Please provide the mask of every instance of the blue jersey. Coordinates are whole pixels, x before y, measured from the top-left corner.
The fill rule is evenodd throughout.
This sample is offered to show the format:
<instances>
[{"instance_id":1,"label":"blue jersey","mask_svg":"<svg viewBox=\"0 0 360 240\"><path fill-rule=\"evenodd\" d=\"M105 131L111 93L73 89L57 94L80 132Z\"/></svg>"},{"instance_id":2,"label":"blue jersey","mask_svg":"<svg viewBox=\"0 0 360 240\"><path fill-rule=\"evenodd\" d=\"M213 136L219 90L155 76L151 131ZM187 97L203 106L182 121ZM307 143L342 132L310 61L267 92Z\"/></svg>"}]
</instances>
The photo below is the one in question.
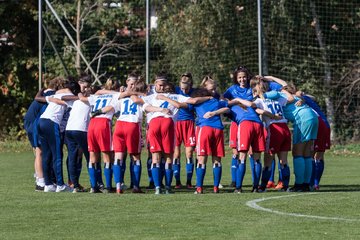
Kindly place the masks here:
<instances>
[{"instance_id":1,"label":"blue jersey","mask_svg":"<svg viewBox=\"0 0 360 240\"><path fill-rule=\"evenodd\" d=\"M236 98L240 98L242 99L251 101L253 99L252 90L251 88L241 88L238 84L234 84L226 90L224 94L224 98L226 98L230 100L232 100Z\"/></svg>"},{"instance_id":2,"label":"blue jersey","mask_svg":"<svg viewBox=\"0 0 360 240\"><path fill-rule=\"evenodd\" d=\"M248 121L257 122L261 124L262 124L262 122L257 113L256 113L254 108L250 107L246 107L246 109L243 108L238 105L235 105L230 108L230 114L228 115L231 120L235 122L239 125L242 122L247 120Z\"/></svg>"},{"instance_id":3,"label":"blue jersey","mask_svg":"<svg viewBox=\"0 0 360 240\"><path fill-rule=\"evenodd\" d=\"M330 125L327 119L325 114L321 111L320 106L311 98L305 95L304 97L303 95L303 99L304 99L306 104L307 104L320 116L327 126L329 129L330 127Z\"/></svg>"},{"instance_id":4,"label":"blue jersey","mask_svg":"<svg viewBox=\"0 0 360 240\"><path fill-rule=\"evenodd\" d=\"M284 117L290 121L294 123L301 121L301 119L306 119L314 117L315 113L313 111L307 104L303 104L300 106L296 106L295 103L301 99L295 96L294 95L295 101L291 103L287 103L283 108ZM264 97L267 98L271 99L276 100L280 98L286 98L286 96L276 91L272 91L264 94Z\"/></svg>"},{"instance_id":5,"label":"blue jersey","mask_svg":"<svg viewBox=\"0 0 360 240\"><path fill-rule=\"evenodd\" d=\"M194 110L192 106L189 103L187 108L180 108L178 112L177 121L189 120L193 120L195 119L194 114ZM186 97L190 97L190 96L194 89L192 88L190 89L189 94L185 94L180 88L181 87L175 87L175 93L178 94L182 95Z\"/></svg>"},{"instance_id":6,"label":"blue jersey","mask_svg":"<svg viewBox=\"0 0 360 240\"><path fill-rule=\"evenodd\" d=\"M224 129L221 119L221 115L217 115L207 119L203 117L205 113L215 111L222 108L227 107L228 107L227 101L220 101L215 98L206 101L202 103L195 105L194 106L197 116L197 125L201 127L206 126L207 126L219 129Z\"/></svg>"},{"instance_id":7,"label":"blue jersey","mask_svg":"<svg viewBox=\"0 0 360 240\"><path fill-rule=\"evenodd\" d=\"M280 84L276 82L271 82L273 81L269 82L269 91L276 90L276 91L280 91L281 90L283 86Z\"/></svg>"},{"instance_id":8,"label":"blue jersey","mask_svg":"<svg viewBox=\"0 0 360 240\"><path fill-rule=\"evenodd\" d=\"M34 100L29 107L24 117L24 121L28 123L32 123L36 119L45 111L47 104L46 102L44 103ZM50 96L55 94L55 90L51 90L44 93L43 92L43 96Z\"/></svg>"}]
</instances>

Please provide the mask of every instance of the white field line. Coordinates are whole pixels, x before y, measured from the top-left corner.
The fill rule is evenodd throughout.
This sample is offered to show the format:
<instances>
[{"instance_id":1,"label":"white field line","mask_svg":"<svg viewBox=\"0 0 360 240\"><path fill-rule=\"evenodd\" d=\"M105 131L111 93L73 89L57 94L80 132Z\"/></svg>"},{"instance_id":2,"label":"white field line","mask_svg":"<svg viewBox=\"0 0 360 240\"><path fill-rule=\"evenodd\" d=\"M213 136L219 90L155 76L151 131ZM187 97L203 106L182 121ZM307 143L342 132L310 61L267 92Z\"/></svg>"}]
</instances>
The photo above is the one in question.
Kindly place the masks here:
<instances>
[{"instance_id":1,"label":"white field line","mask_svg":"<svg viewBox=\"0 0 360 240\"><path fill-rule=\"evenodd\" d=\"M342 221L356 222L360 221L360 219L352 219L337 217L327 217L323 216L309 215L293 213L282 212L280 211L274 210L270 208L265 208L258 205L257 203L269 200L284 198L290 197L294 197L313 194L318 194L316 193L307 193L305 194L296 194L279 196L271 197L256 199L246 202L247 206L256 210L263 211L275 214L282 215L297 217L308 218L323 220L327 220Z\"/></svg>"}]
</instances>

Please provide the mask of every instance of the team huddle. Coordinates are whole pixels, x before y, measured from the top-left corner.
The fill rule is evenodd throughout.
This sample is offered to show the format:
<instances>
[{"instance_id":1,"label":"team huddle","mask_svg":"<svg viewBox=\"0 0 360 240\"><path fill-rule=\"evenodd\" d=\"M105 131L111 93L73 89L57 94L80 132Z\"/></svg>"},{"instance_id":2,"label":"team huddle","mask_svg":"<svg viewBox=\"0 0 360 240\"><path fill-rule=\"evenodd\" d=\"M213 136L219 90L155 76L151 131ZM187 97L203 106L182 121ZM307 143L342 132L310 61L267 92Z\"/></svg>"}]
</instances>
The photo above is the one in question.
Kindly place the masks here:
<instances>
[{"instance_id":1,"label":"team huddle","mask_svg":"<svg viewBox=\"0 0 360 240\"><path fill-rule=\"evenodd\" d=\"M194 88L191 73L183 73L176 88L169 80L166 74L161 73L155 76L154 85L146 85L142 78L136 74L130 74L126 81L126 86L122 86L116 81L109 79L102 88L91 85L91 77L86 75L81 76L76 80L71 78L65 79L59 77L48 81L46 88L39 91L24 117L24 126L35 154L36 191L53 192L79 192L86 191L79 181L82 170L82 155L86 160L86 166L91 186L90 193L115 192L122 195L127 187L124 182L127 156L130 160L129 165L130 187L133 193L144 193L141 189L142 164L141 155L142 149L147 148L148 156L146 161L149 185L158 194L164 193L169 194L180 188L194 189L196 194L202 194L206 172L208 156L212 156L213 184L213 192L218 194L221 187L222 160L225 156L224 128L221 117L230 119L229 146L232 150L231 169L232 186L235 193L243 193L243 181L246 170L246 159L249 155L252 178L252 192L264 192L268 188L274 188L280 191L296 192L318 190L320 181L324 168L324 151L330 148L330 126L314 97L297 90L294 85L272 76L253 76L246 67L238 66L232 74L233 85L222 94L217 91L216 81L210 76L205 76L198 88ZM183 143L185 148L186 186L181 184L181 147ZM291 149L293 157L294 186L290 187L290 170L287 157ZM66 161L68 175L66 184L63 175L63 145L67 147L68 155ZM278 163L279 180L276 186L274 176L276 163ZM115 115L117 119L113 131L112 120ZM192 184L194 170L197 184ZM292 125L292 135L288 125L289 121ZM101 160L105 163L102 170ZM147 119L143 125L143 116ZM263 163L260 161L263 152Z\"/></svg>"}]
</instances>

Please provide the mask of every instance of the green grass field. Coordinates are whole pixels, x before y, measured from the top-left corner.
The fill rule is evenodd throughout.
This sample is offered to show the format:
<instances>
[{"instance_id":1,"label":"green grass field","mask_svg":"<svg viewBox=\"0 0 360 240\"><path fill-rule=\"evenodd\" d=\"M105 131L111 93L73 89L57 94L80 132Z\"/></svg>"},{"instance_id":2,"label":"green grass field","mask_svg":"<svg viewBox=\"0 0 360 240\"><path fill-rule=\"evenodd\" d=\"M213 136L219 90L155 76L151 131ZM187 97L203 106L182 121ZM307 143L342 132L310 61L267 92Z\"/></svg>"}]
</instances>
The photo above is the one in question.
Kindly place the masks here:
<instances>
[{"instance_id":1,"label":"green grass field","mask_svg":"<svg viewBox=\"0 0 360 240\"><path fill-rule=\"evenodd\" d=\"M283 193L271 191L264 193L250 193L250 181L251 175L248 167L246 176L244 194L232 194L230 188L226 188L218 195L211 193L212 173L208 168L205 184L209 187L204 195L194 195L192 191L183 190L172 195L154 195L152 190L139 196L128 192L120 196L115 194L63 193L40 193L34 191L33 166L33 154L29 151L16 153L0 152L0 239L196 239L360 239L360 177L359 172L360 160L357 154L344 157L340 155L327 154L326 168L322 181L321 191L314 193ZM229 156L224 161L222 184L227 185L230 181ZM86 170L82 176L82 185L89 186ZM148 185L146 173L143 168L142 186ZM255 203L250 201L260 199ZM257 209L247 206L251 205Z\"/></svg>"}]
</instances>

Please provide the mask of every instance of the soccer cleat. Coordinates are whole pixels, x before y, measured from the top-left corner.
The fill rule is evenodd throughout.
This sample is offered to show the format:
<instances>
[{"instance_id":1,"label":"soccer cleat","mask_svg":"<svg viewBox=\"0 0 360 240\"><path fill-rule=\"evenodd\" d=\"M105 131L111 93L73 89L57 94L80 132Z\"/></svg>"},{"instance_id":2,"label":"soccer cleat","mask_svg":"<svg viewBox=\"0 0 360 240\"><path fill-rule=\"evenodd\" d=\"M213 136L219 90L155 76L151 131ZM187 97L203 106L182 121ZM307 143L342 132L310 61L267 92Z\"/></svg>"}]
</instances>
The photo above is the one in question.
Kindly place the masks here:
<instances>
[{"instance_id":1,"label":"soccer cleat","mask_svg":"<svg viewBox=\"0 0 360 240\"><path fill-rule=\"evenodd\" d=\"M216 192L216 194L219 193L219 187L214 186L213 190L215 194Z\"/></svg>"},{"instance_id":2,"label":"soccer cleat","mask_svg":"<svg viewBox=\"0 0 360 240\"><path fill-rule=\"evenodd\" d=\"M276 190L279 190L283 189L284 186L282 181L279 181L277 185L275 187Z\"/></svg>"},{"instance_id":3,"label":"soccer cleat","mask_svg":"<svg viewBox=\"0 0 360 240\"><path fill-rule=\"evenodd\" d=\"M68 186L69 185L64 184L60 186L57 186L56 188L56 192L71 192L74 190Z\"/></svg>"},{"instance_id":4,"label":"soccer cleat","mask_svg":"<svg viewBox=\"0 0 360 240\"><path fill-rule=\"evenodd\" d=\"M302 187L303 188L303 192L309 192L313 189L311 189L309 183L304 183Z\"/></svg>"},{"instance_id":5,"label":"soccer cleat","mask_svg":"<svg viewBox=\"0 0 360 240\"><path fill-rule=\"evenodd\" d=\"M263 193L267 191L266 187L259 186L257 193L258 192L259 193Z\"/></svg>"},{"instance_id":6,"label":"soccer cleat","mask_svg":"<svg viewBox=\"0 0 360 240\"><path fill-rule=\"evenodd\" d=\"M266 184L266 188L276 188L275 183L272 181L268 181L267 186Z\"/></svg>"},{"instance_id":7,"label":"soccer cleat","mask_svg":"<svg viewBox=\"0 0 360 240\"><path fill-rule=\"evenodd\" d=\"M258 188L257 187L253 187L251 191L253 193L257 193L258 192Z\"/></svg>"},{"instance_id":8,"label":"soccer cleat","mask_svg":"<svg viewBox=\"0 0 360 240\"><path fill-rule=\"evenodd\" d=\"M121 183L121 189L123 190L127 190L128 188L128 186L123 183Z\"/></svg>"},{"instance_id":9,"label":"soccer cleat","mask_svg":"<svg viewBox=\"0 0 360 240\"><path fill-rule=\"evenodd\" d=\"M170 187L166 187L165 194L174 194L174 193Z\"/></svg>"},{"instance_id":10,"label":"soccer cleat","mask_svg":"<svg viewBox=\"0 0 360 240\"><path fill-rule=\"evenodd\" d=\"M144 192L139 188L134 188L132 191L132 193L139 194L143 194L146 192Z\"/></svg>"},{"instance_id":11,"label":"soccer cleat","mask_svg":"<svg viewBox=\"0 0 360 240\"><path fill-rule=\"evenodd\" d=\"M314 190L315 191L319 191L320 189L318 185L314 185L313 191Z\"/></svg>"},{"instance_id":12,"label":"soccer cleat","mask_svg":"<svg viewBox=\"0 0 360 240\"><path fill-rule=\"evenodd\" d=\"M234 181L232 181L229 186L230 187L234 187L232 188L236 187L236 182Z\"/></svg>"},{"instance_id":13,"label":"soccer cleat","mask_svg":"<svg viewBox=\"0 0 360 240\"><path fill-rule=\"evenodd\" d=\"M161 194L161 190L160 187L156 187L155 190L155 195L157 195Z\"/></svg>"},{"instance_id":14,"label":"soccer cleat","mask_svg":"<svg viewBox=\"0 0 360 240\"><path fill-rule=\"evenodd\" d=\"M196 194L203 194L203 188L201 187L197 187L195 192L193 193Z\"/></svg>"},{"instance_id":15,"label":"soccer cleat","mask_svg":"<svg viewBox=\"0 0 360 240\"><path fill-rule=\"evenodd\" d=\"M89 194L90 193L101 193L101 191L99 189L95 188L90 188Z\"/></svg>"},{"instance_id":16,"label":"soccer cleat","mask_svg":"<svg viewBox=\"0 0 360 240\"><path fill-rule=\"evenodd\" d=\"M74 187L72 192L74 193L85 192L85 189L80 187L76 187L75 189Z\"/></svg>"},{"instance_id":17,"label":"soccer cleat","mask_svg":"<svg viewBox=\"0 0 360 240\"><path fill-rule=\"evenodd\" d=\"M190 183L191 184L187 184L186 188L187 186L187 189L193 189L194 188L192 184Z\"/></svg>"},{"instance_id":18,"label":"soccer cleat","mask_svg":"<svg viewBox=\"0 0 360 240\"><path fill-rule=\"evenodd\" d=\"M104 188L102 191L102 193L107 194L113 192L114 189L110 188Z\"/></svg>"},{"instance_id":19,"label":"soccer cleat","mask_svg":"<svg viewBox=\"0 0 360 240\"><path fill-rule=\"evenodd\" d=\"M175 187L175 189L181 189L182 188L182 184L180 183L181 184L176 184Z\"/></svg>"},{"instance_id":20,"label":"soccer cleat","mask_svg":"<svg viewBox=\"0 0 360 240\"><path fill-rule=\"evenodd\" d=\"M292 187L287 189L287 192L303 192L303 186L298 184L296 184Z\"/></svg>"},{"instance_id":21,"label":"soccer cleat","mask_svg":"<svg viewBox=\"0 0 360 240\"><path fill-rule=\"evenodd\" d=\"M235 189L234 192L235 194L239 194L243 193L243 191L240 187L239 189Z\"/></svg>"},{"instance_id":22,"label":"soccer cleat","mask_svg":"<svg viewBox=\"0 0 360 240\"><path fill-rule=\"evenodd\" d=\"M36 183L35 187L35 191L40 192L44 191L44 188L46 187L38 185Z\"/></svg>"},{"instance_id":23,"label":"soccer cleat","mask_svg":"<svg viewBox=\"0 0 360 240\"><path fill-rule=\"evenodd\" d=\"M219 189L223 189L225 187L220 183L218 187Z\"/></svg>"},{"instance_id":24,"label":"soccer cleat","mask_svg":"<svg viewBox=\"0 0 360 240\"><path fill-rule=\"evenodd\" d=\"M116 189L116 193L119 195L124 193L125 192L121 189Z\"/></svg>"},{"instance_id":25,"label":"soccer cleat","mask_svg":"<svg viewBox=\"0 0 360 240\"><path fill-rule=\"evenodd\" d=\"M55 192L56 190L56 186L54 185L45 185L44 190L44 192Z\"/></svg>"}]
</instances>

